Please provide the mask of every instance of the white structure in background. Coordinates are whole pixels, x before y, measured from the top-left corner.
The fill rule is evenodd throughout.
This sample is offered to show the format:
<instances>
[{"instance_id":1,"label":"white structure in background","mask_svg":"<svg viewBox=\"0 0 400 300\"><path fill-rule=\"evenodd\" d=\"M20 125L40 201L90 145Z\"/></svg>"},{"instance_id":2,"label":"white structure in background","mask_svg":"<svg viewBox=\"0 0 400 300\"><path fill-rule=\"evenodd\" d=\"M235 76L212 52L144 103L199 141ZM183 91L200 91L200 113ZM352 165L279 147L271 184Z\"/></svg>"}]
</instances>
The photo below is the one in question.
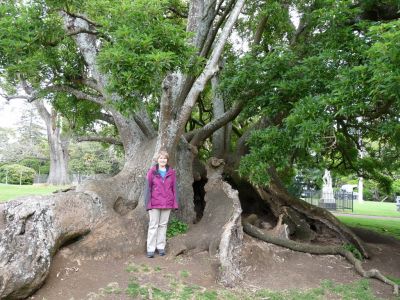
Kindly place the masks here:
<instances>
[{"instance_id":1,"label":"white structure in background","mask_svg":"<svg viewBox=\"0 0 400 300\"><path fill-rule=\"evenodd\" d=\"M342 185L340 189L345 192L348 193L352 193L356 194L356 192L354 192L354 188L357 188L357 185L353 184L344 184L346 185Z\"/></svg>"},{"instance_id":2,"label":"white structure in background","mask_svg":"<svg viewBox=\"0 0 400 300\"><path fill-rule=\"evenodd\" d=\"M358 202L362 202L364 201L363 198L363 177L359 177L358 182L358 187L357 200Z\"/></svg>"},{"instance_id":3,"label":"white structure in background","mask_svg":"<svg viewBox=\"0 0 400 300\"><path fill-rule=\"evenodd\" d=\"M329 170L325 169L325 172L323 178L322 198L322 202L323 202L325 208L330 209L336 209L336 203L334 197L332 183L332 179Z\"/></svg>"}]
</instances>

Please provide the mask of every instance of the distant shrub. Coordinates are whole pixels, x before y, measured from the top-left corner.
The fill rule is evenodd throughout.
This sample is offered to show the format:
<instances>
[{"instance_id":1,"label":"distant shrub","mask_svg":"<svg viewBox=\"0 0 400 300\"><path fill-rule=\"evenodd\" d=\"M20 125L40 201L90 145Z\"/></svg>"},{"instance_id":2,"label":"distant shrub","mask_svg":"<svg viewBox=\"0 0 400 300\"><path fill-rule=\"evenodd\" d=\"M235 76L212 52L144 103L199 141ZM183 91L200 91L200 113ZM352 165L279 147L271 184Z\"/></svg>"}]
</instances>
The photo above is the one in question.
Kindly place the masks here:
<instances>
[{"instance_id":1,"label":"distant shrub","mask_svg":"<svg viewBox=\"0 0 400 300\"><path fill-rule=\"evenodd\" d=\"M394 181L392 186L393 190L394 197L395 195L400 196L400 179L398 179Z\"/></svg>"},{"instance_id":2,"label":"distant shrub","mask_svg":"<svg viewBox=\"0 0 400 300\"><path fill-rule=\"evenodd\" d=\"M34 177L36 173L34 169L17 164L7 164L9 165L4 165L0 167L0 182L4 183L15 184L20 184L20 183L25 185L29 184L33 184L34 178Z\"/></svg>"},{"instance_id":3,"label":"distant shrub","mask_svg":"<svg viewBox=\"0 0 400 300\"><path fill-rule=\"evenodd\" d=\"M40 173L41 174L49 174L50 164L51 163L47 160L43 160L36 158L26 158L19 161L18 164L34 169L35 171Z\"/></svg>"}]
</instances>

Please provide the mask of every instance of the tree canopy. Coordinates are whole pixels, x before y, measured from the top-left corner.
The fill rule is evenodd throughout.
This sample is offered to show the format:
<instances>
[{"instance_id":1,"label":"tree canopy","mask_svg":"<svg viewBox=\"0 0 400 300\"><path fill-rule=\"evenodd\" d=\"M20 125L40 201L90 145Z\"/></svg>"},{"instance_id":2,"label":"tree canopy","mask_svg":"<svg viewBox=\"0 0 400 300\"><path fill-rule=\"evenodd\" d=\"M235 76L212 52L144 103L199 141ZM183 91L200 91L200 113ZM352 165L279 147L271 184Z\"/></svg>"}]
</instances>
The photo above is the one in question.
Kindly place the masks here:
<instances>
[{"instance_id":1,"label":"tree canopy","mask_svg":"<svg viewBox=\"0 0 400 300\"><path fill-rule=\"evenodd\" d=\"M300 13L300 29L295 32L289 28L279 32L289 20L280 20L281 26L275 26L278 37L274 39L270 38L253 52L232 61L227 68L225 90L227 97L236 98L250 96L245 114L258 120L264 119L267 125L253 133L249 141L250 154L242 160L241 173L249 176L254 183L265 185L269 180L268 167L273 166L284 176L293 176L292 168L325 168L334 169L344 173L353 172L366 178L372 178L388 189L394 172L398 172L400 132L399 113L400 106L399 55L400 20L380 20L364 18L367 9L373 6L373 0L368 4L353 5L351 1L312 1L310 6L296 6ZM398 4L390 3L398 8Z\"/></svg>"},{"instance_id":2,"label":"tree canopy","mask_svg":"<svg viewBox=\"0 0 400 300\"><path fill-rule=\"evenodd\" d=\"M399 4L393 0L379 1L375 0L365 1L298 0L286 1L271 0L247 3L235 31L251 47L248 51L227 45L219 89L227 110L235 103L244 103L241 115L234 123L238 138L248 129L263 123L259 130L254 130L248 142L251 152L241 161L241 173L257 184L267 184L269 176L267 169L273 165L285 179L294 176L294 168L329 168L344 173L354 172L361 176L374 179L387 189L390 187L390 178L399 168L398 162L400 134L399 115L399 56ZM144 105L154 125L158 126L162 81L166 75L179 70L191 76L197 76L205 58L189 43L194 37L186 31L188 10L185 1L119 1L117 6L113 1L31 1L29 5L7 0L0 10L1 21L0 52L1 74L8 79L8 87L17 85L21 79L27 80L40 96L49 99L70 122L74 128L91 128L88 124L102 118L100 101L107 101L124 114L132 114ZM87 63L71 38L82 33L82 29L66 34L60 11L82 18L89 24L87 32L96 36L99 50L96 60L99 70L107 75L107 88L110 99L103 99L105 94L96 90L85 75L88 71ZM193 110L187 129L198 129L211 121L212 91L207 86L200 97L199 108ZM211 144L203 143L203 149L210 151ZM298 27L293 23L298 16ZM238 139L232 138L231 147Z\"/></svg>"}]
</instances>

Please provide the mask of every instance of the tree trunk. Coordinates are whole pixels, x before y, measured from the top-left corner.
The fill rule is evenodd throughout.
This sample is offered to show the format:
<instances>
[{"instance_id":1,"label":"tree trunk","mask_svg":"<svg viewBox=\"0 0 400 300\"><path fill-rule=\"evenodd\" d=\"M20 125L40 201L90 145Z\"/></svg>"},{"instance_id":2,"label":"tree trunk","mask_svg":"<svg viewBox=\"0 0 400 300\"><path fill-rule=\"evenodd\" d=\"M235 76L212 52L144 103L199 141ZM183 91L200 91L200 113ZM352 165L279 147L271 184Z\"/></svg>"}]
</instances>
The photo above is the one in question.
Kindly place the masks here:
<instances>
[{"instance_id":1,"label":"tree trunk","mask_svg":"<svg viewBox=\"0 0 400 300\"><path fill-rule=\"evenodd\" d=\"M226 131L227 126L224 126L215 131L212 136L212 157L223 158L225 153L226 147L225 149L226 143ZM211 79L213 94L213 120L223 115L225 111L224 104L223 100L217 91L218 85L218 79L217 75Z\"/></svg>"},{"instance_id":2,"label":"tree trunk","mask_svg":"<svg viewBox=\"0 0 400 300\"><path fill-rule=\"evenodd\" d=\"M68 153L69 139L70 138L61 136L61 129L57 122L57 113L53 108L50 114L44 105L43 100L39 100L34 101L34 104L46 125L48 145L49 145L50 159L50 167L49 176L47 180L47 184L60 185L65 185L71 183L68 175L68 163L69 157Z\"/></svg>"},{"instance_id":3,"label":"tree trunk","mask_svg":"<svg viewBox=\"0 0 400 300\"><path fill-rule=\"evenodd\" d=\"M68 151L69 141L68 137L62 137L60 133L60 128L56 128L55 130L48 134L48 142L50 150L50 167L49 176L47 182L48 184L59 185L66 185L70 183L70 180L68 174L68 164L69 156Z\"/></svg>"}]
</instances>

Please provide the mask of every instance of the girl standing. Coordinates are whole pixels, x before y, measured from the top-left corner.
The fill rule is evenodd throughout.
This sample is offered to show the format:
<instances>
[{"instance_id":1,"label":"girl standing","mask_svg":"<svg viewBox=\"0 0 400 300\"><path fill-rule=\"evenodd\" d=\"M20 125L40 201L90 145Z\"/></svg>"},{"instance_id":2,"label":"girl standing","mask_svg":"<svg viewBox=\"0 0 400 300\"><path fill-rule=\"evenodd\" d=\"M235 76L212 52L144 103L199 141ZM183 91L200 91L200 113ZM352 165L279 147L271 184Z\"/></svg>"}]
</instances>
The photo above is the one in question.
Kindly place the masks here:
<instances>
[{"instance_id":1,"label":"girl standing","mask_svg":"<svg viewBox=\"0 0 400 300\"><path fill-rule=\"evenodd\" d=\"M147 240L147 257L153 258L156 250L160 256L165 256L166 234L168 221L171 209L178 209L178 199L176 189L176 171L168 165L169 156L166 151L160 151L157 156L157 164L148 171L146 179L145 206L149 213L149 224Z\"/></svg>"}]
</instances>

